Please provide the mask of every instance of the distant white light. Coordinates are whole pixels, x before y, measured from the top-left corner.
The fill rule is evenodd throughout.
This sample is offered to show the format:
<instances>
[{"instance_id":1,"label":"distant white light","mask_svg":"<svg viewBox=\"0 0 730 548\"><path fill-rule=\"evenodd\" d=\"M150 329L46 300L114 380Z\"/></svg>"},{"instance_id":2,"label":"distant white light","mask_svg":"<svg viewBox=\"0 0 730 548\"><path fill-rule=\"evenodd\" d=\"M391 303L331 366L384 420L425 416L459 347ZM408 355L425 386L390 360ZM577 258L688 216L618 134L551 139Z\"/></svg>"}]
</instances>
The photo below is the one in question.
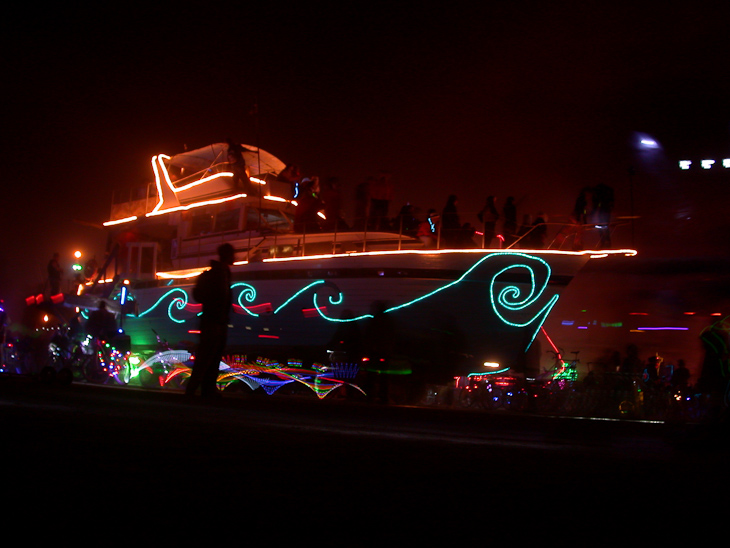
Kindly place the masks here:
<instances>
[{"instance_id":1,"label":"distant white light","mask_svg":"<svg viewBox=\"0 0 730 548\"><path fill-rule=\"evenodd\" d=\"M646 147L651 148L657 148L658 146L657 142L651 139L641 139L640 143Z\"/></svg>"},{"instance_id":2,"label":"distant white light","mask_svg":"<svg viewBox=\"0 0 730 548\"><path fill-rule=\"evenodd\" d=\"M684 161L679 161L679 165L680 169L684 170L688 170L692 164L692 161L688 160L682 160Z\"/></svg>"},{"instance_id":3,"label":"distant white light","mask_svg":"<svg viewBox=\"0 0 730 548\"><path fill-rule=\"evenodd\" d=\"M701 163L701 167L704 169L709 169L715 164L715 160L702 160Z\"/></svg>"},{"instance_id":4,"label":"distant white light","mask_svg":"<svg viewBox=\"0 0 730 548\"><path fill-rule=\"evenodd\" d=\"M728 168L730 168L730 158L725 158L727 159L723 159L722 163L723 167Z\"/></svg>"}]
</instances>

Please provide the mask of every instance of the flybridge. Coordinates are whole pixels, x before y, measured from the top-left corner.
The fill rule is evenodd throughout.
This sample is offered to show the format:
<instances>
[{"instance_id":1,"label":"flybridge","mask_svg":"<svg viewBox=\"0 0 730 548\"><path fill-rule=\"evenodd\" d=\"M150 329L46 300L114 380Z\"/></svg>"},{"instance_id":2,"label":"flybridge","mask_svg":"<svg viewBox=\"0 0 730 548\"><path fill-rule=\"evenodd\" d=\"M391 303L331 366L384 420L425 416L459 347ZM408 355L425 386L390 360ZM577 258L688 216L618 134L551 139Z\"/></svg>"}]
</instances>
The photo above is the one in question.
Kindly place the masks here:
<instances>
[{"instance_id":1,"label":"flybridge","mask_svg":"<svg viewBox=\"0 0 730 548\"><path fill-rule=\"evenodd\" d=\"M280 160L269 153L256 147L242 146L246 169L247 188L240 188L235 183L235 167L226 160L227 144L219 143L173 156L163 154L155 155L151 161L156 182L131 190L128 196L115 196L110 220L103 224L109 226L127 223L142 217L148 217L206 206L249 197L274 202L290 203L286 197L290 191L288 185L277 180L277 174L286 167Z\"/></svg>"}]
</instances>

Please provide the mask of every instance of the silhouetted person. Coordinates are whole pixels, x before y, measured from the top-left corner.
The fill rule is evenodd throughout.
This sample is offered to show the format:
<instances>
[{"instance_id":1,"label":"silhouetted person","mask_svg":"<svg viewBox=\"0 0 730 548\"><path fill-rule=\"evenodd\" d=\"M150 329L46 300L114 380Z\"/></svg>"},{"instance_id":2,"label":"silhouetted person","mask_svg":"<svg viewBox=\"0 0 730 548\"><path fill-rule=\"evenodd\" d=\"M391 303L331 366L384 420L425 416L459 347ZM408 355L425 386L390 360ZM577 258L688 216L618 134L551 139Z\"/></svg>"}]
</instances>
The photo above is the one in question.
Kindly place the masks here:
<instances>
[{"instance_id":1,"label":"silhouetted person","mask_svg":"<svg viewBox=\"0 0 730 548\"><path fill-rule=\"evenodd\" d=\"M658 383L659 363L659 358L656 356L652 356L648 358L646 366L644 370L644 381L648 384L654 384Z\"/></svg>"},{"instance_id":2,"label":"silhouetted person","mask_svg":"<svg viewBox=\"0 0 730 548\"><path fill-rule=\"evenodd\" d=\"M48 279L50 287L50 295L57 295L60 291L62 270L59 261L60 256L59 253L54 253L47 266Z\"/></svg>"},{"instance_id":3,"label":"silhouetted person","mask_svg":"<svg viewBox=\"0 0 730 548\"><path fill-rule=\"evenodd\" d=\"M589 200L591 191L589 187L584 187L580 192L575 202L573 209L570 214L569 224L563 226L555 239L555 246L561 249L564 242L571 236L573 236L572 250L578 251L584 249L583 240L583 230L588 221L588 216Z\"/></svg>"},{"instance_id":4,"label":"silhouetted person","mask_svg":"<svg viewBox=\"0 0 730 548\"><path fill-rule=\"evenodd\" d=\"M298 199L299 182L302 176L299 166L294 164L288 164L277 176L277 180L289 184L291 189L290 199Z\"/></svg>"},{"instance_id":5,"label":"silhouetted person","mask_svg":"<svg viewBox=\"0 0 730 548\"><path fill-rule=\"evenodd\" d=\"M483 225L483 247L489 248L496 234L496 224L499 218L499 214L496 207L496 196L489 196L483 208L477 215L479 220Z\"/></svg>"},{"instance_id":6,"label":"silhouetted person","mask_svg":"<svg viewBox=\"0 0 730 548\"><path fill-rule=\"evenodd\" d=\"M317 176L309 178L304 178L300 183L300 187L299 195L297 199L298 205L295 213L294 224L294 231L300 233L311 233L320 231L318 211L324 207L320 195L319 180Z\"/></svg>"},{"instance_id":7,"label":"silhouetted person","mask_svg":"<svg viewBox=\"0 0 730 548\"><path fill-rule=\"evenodd\" d=\"M441 247L458 247L461 237L461 233L462 227L457 209L458 197L452 194L448 197L447 202L442 211L441 220Z\"/></svg>"},{"instance_id":8,"label":"silhouetted person","mask_svg":"<svg viewBox=\"0 0 730 548\"><path fill-rule=\"evenodd\" d=\"M375 180L375 178L371 176L356 186L354 198L355 204L355 214L353 226L354 230L363 230L366 228L369 216L370 204L370 188Z\"/></svg>"},{"instance_id":9,"label":"silhouetted person","mask_svg":"<svg viewBox=\"0 0 730 548\"><path fill-rule=\"evenodd\" d=\"M593 190L593 207L595 224L599 231L600 239L598 247L604 249L611 247L610 226L611 214L614 204L614 193L613 189L603 183L599 183Z\"/></svg>"},{"instance_id":10,"label":"silhouetted person","mask_svg":"<svg viewBox=\"0 0 730 548\"><path fill-rule=\"evenodd\" d=\"M509 196L506 200L502 210L503 220L502 232L505 239L505 247L509 247L515 241L518 229L517 222L517 215L516 206L514 202L514 197Z\"/></svg>"},{"instance_id":11,"label":"silhouetted person","mask_svg":"<svg viewBox=\"0 0 730 548\"><path fill-rule=\"evenodd\" d=\"M416 235L423 243L425 248L432 249L437 247L438 234L440 218L434 209L429 209L427 219L419 225Z\"/></svg>"},{"instance_id":12,"label":"silhouetted person","mask_svg":"<svg viewBox=\"0 0 730 548\"><path fill-rule=\"evenodd\" d=\"M420 224L415 216L413 204L407 203L401 207L401 209L398 215L396 227L393 227L403 234L412 236L416 234Z\"/></svg>"},{"instance_id":13,"label":"silhouetted person","mask_svg":"<svg viewBox=\"0 0 730 548\"><path fill-rule=\"evenodd\" d=\"M671 386L676 390L682 390L686 389L689 385L689 381L690 373L683 359L679 359L677 365L677 369L675 369L672 375L670 382Z\"/></svg>"},{"instance_id":14,"label":"silhouetted person","mask_svg":"<svg viewBox=\"0 0 730 548\"><path fill-rule=\"evenodd\" d=\"M533 223L532 229L527 236L528 244L529 248L536 249L542 249L545 247L547 236L547 220L546 215L539 212Z\"/></svg>"},{"instance_id":15,"label":"silhouetted person","mask_svg":"<svg viewBox=\"0 0 730 548\"><path fill-rule=\"evenodd\" d=\"M324 207L325 220L321 222L322 229L326 232L342 231L348 229L347 225L342 217L341 206L341 197L339 189L339 180L335 177L329 177L324 182L321 189L320 197Z\"/></svg>"},{"instance_id":16,"label":"silhouetted person","mask_svg":"<svg viewBox=\"0 0 730 548\"><path fill-rule=\"evenodd\" d=\"M701 340L705 354L698 381L697 386L703 393L718 396L724 393L728 385L728 375L730 371L728 364L728 349L730 345L728 334L720 325L715 324L701 332Z\"/></svg>"},{"instance_id":17,"label":"silhouetted person","mask_svg":"<svg viewBox=\"0 0 730 548\"><path fill-rule=\"evenodd\" d=\"M394 190L390 172L381 171L375 179L370 182L369 189L370 202L369 221L369 227L373 230L386 230L390 227L388 218L390 201L392 200Z\"/></svg>"},{"instance_id":18,"label":"silhouetted person","mask_svg":"<svg viewBox=\"0 0 730 548\"><path fill-rule=\"evenodd\" d=\"M233 174L233 180L235 188L239 191L252 195L252 189L248 169L243 154L243 147L229 138L227 141L228 144L227 159Z\"/></svg>"},{"instance_id":19,"label":"silhouetted person","mask_svg":"<svg viewBox=\"0 0 730 548\"><path fill-rule=\"evenodd\" d=\"M226 346L228 325L232 301L230 265L234 262L234 248L228 243L220 245L218 249L219 260L212 260L210 269L200 274L193 291L193 298L204 306L200 323L200 340L191 375L186 388L186 395L193 396L200 387L202 397L210 399L220 396L216 385L220 362Z\"/></svg>"},{"instance_id":20,"label":"silhouetted person","mask_svg":"<svg viewBox=\"0 0 730 548\"><path fill-rule=\"evenodd\" d=\"M105 301L100 301L97 310L91 313L86 323L85 328L88 335L101 340L110 341L117 335L117 326L114 314L107 310Z\"/></svg>"},{"instance_id":21,"label":"silhouetted person","mask_svg":"<svg viewBox=\"0 0 730 548\"><path fill-rule=\"evenodd\" d=\"M395 327L390 316L385 312L386 308L384 302L374 302L373 307L373 317L367 327L365 335L365 353L369 359L366 368L366 393L369 401L374 401L376 397L380 403L388 403L389 395L388 385L390 362L394 350L396 338Z\"/></svg>"}]
</instances>

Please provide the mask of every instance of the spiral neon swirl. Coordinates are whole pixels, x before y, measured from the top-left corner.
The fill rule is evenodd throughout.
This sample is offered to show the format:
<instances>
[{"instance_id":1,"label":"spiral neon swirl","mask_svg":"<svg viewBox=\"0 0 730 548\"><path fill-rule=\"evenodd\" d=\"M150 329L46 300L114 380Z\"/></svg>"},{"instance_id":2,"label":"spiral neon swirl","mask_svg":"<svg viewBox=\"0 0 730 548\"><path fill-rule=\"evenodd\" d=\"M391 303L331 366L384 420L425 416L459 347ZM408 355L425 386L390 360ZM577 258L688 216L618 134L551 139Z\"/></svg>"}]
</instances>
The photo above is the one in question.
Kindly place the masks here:
<instances>
[{"instance_id":1,"label":"spiral neon swirl","mask_svg":"<svg viewBox=\"0 0 730 548\"><path fill-rule=\"evenodd\" d=\"M245 311L250 315L254 317L259 317L259 314L252 311L242 304L242 298L246 298L245 299L247 303L253 303L256 297L256 289L248 283L240 282L231 285L231 289L234 289L238 287L243 287L238 296L237 300L237 304Z\"/></svg>"},{"instance_id":2,"label":"spiral neon swirl","mask_svg":"<svg viewBox=\"0 0 730 548\"><path fill-rule=\"evenodd\" d=\"M140 313L138 317L142 317L146 315L156 308L164 299L174 293L181 293L183 296L173 298L168 307L168 316L172 321L180 324L185 322L187 320L179 320L172 316L172 312L173 306L177 308L177 310L183 310L188 305L189 299L187 292L180 288L174 288L163 295L149 308L142 313Z\"/></svg>"}]
</instances>

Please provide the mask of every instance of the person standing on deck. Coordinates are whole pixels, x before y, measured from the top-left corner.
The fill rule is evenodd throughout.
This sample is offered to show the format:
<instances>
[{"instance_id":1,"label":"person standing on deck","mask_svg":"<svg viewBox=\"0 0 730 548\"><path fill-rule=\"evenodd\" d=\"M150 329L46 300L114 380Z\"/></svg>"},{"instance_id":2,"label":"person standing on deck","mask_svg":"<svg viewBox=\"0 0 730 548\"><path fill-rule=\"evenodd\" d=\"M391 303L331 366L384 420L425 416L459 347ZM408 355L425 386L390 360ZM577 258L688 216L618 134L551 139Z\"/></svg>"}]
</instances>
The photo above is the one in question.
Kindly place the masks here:
<instances>
[{"instance_id":1,"label":"person standing on deck","mask_svg":"<svg viewBox=\"0 0 730 548\"><path fill-rule=\"evenodd\" d=\"M53 255L47 266L48 278L50 289L50 296L57 295L60 291L62 270L59 261L60 255L56 251Z\"/></svg>"},{"instance_id":2,"label":"person standing on deck","mask_svg":"<svg viewBox=\"0 0 730 548\"><path fill-rule=\"evenodd\" d=\"M389 226L388 214L389 210L389 205L392 199L394 190L390 172L381 171L376 179L371 182L369 191L370 197L370 213L369 228L372 230L387 230Z\"/></svg>"}]
</instances>

